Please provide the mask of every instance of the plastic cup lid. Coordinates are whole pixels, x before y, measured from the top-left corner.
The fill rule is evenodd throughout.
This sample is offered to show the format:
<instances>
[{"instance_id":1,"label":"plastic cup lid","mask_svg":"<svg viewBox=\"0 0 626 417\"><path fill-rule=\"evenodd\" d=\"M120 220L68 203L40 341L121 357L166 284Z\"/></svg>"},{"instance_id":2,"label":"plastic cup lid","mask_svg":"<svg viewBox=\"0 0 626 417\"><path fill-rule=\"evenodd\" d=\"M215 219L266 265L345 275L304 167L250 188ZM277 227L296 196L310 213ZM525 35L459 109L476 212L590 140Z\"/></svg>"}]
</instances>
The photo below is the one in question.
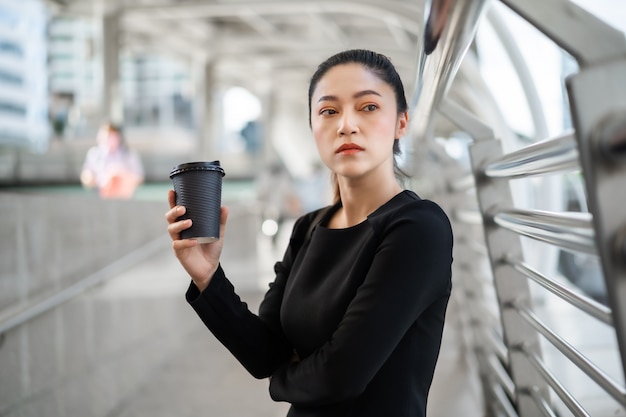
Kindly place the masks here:
<instances>
[{"instance_id":1,"label":"plastic cup lid","mask_svg":"<svg viewBox=\"0 0 626 417\"><path fill-rule=\"evenodd\" d=\"M215 161L207 162L195 162L183 163L176 166L171 170L169 177L171 178L176 175L188 171L218 171L222 176L226 175L218 160Z\"/></svg>"}]
</instances>

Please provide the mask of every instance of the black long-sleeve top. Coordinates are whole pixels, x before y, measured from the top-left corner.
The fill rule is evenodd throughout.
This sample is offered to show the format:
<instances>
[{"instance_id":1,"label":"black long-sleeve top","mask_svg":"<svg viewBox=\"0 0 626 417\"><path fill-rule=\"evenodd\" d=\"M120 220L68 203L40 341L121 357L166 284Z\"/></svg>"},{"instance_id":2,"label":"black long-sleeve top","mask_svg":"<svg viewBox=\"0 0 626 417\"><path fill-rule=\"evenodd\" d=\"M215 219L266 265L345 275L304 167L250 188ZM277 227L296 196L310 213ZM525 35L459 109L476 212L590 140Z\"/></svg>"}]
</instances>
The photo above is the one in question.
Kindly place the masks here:
<instances>
[{"instance_id":1,"label":"black long-sleeve top","mask_svg":"<svg viewBox=\"0 0 626 417\"><path fill-rule=\"evenodd\" d=\"M343 229L331 229L324 226L340 203L329 208L311 233L309 228L316 217L316 211L297 219L283 260L275 264L276 277L260 305L258 315L253 314L239 298L220 267L202 294L192 282L186 296L188 301L211 331L234 355L252 375L258 378L270 377L270 395L274 400L292 403L287 417L377 416L412 417L425 416L427 399L440 347L446 309L451 290L452 232L448 218L435 202L420 199L413 191L405 190L377 209L363 223Z\"/></svg>"}]
</instances>

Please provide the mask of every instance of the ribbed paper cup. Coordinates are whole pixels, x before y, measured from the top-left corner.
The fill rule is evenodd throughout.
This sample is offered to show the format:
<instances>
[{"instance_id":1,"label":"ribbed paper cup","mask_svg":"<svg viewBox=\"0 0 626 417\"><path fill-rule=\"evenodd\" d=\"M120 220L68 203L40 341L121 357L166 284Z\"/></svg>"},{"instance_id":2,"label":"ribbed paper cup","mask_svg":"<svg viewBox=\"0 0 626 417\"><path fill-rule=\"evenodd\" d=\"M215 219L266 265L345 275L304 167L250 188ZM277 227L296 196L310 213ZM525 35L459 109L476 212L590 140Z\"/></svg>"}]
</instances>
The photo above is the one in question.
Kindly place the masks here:
<instances>
[{"instance_id":1,"label":"ribbed paper cup","mask_svg":"<svg viewBox=\"0 0 626 417\"><path fill-rule=\"evenodd\" d=\"M192 227L181 232L181 239L197 239L199 243L211 243L219 239L220 231L220 217L222 186L222 178L225 174L218 161L210 162L193 162L180 164L173 168L170 173L176 195L176 204L186 206L186 213L178 219L192 219Z\"/></svg>"}]
</instances>

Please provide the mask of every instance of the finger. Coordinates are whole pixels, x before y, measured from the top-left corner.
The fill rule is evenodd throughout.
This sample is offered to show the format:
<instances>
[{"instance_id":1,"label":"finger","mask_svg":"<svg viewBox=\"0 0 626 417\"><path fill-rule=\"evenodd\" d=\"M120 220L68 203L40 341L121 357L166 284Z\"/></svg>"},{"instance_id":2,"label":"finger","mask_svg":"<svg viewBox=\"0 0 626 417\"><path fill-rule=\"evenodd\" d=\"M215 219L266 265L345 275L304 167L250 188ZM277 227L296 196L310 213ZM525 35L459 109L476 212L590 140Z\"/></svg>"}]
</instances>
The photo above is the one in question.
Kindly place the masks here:
<instances>
[{"instance_id":1,"label":"finger","mask_svg":"<svg viewBox=\"0 0 626 417\"><path fill-rule=\"evenodd\" d=\"M177 240L172 241L172 248L173 248L175 252L177 252L197 246L198 242L196 239L181 239Z\"/></svg>"},{"instance_id":2,"label":"finger","mask_svg":"<svg viewBox=\"0 0 626 417\"><path fill-rule=\"evenodd\" d=\"M185 219L187 220L183 220L176 222L170 223L167 228L169 234L172 240L180 240L180 235L181 231L188 229L192 225L192 221L189 219Z\"/></svg>"},{"instance_id":3,"label":"finger","mask_svg":"<svg viewBox=\"0 0 626 417\"><path fill-rule=\"evenodd\" d=\"M176 204L176 195L174 190L170 189L169 191L168 189L168 201L170 208L173 208Z\"/></svg>"},{"instance_id":4,"label":"finger","mask_svg":"<svg viewBox=\"0 0 626 417\"><path fill-rule=\"evenodd\" d=\"M175 206L165 213L165 217L168 223L172 223L177 222L179 217L186 213L186 209L184 206Z\"/></svg>"}]
</instances>

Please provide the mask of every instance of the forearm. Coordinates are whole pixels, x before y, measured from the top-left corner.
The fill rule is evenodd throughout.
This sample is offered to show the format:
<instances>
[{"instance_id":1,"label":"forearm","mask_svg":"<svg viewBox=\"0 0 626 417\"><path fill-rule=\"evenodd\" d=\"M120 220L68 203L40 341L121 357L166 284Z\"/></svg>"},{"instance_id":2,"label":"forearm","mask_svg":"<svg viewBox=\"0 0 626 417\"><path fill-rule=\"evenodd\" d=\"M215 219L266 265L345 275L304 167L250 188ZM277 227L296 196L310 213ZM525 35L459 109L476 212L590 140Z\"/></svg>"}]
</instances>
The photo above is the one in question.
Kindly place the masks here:
<instances>
[{"instance_id":1,"label":"forearm","mask_svg":"<svg viewBox=\"0 0 626 417\"><path fill-rule=\"evenodd\" d=\"M188 301L208 328L215 336L255 378L261 378L268 377L284 362L289 360L292 350L281 335L275 333L256 315L249 311L247 304L241 300L230 283L226 278L220 267L206 289L202 292L192 283L186 295Z\"/></svg>"}]
</instances>

